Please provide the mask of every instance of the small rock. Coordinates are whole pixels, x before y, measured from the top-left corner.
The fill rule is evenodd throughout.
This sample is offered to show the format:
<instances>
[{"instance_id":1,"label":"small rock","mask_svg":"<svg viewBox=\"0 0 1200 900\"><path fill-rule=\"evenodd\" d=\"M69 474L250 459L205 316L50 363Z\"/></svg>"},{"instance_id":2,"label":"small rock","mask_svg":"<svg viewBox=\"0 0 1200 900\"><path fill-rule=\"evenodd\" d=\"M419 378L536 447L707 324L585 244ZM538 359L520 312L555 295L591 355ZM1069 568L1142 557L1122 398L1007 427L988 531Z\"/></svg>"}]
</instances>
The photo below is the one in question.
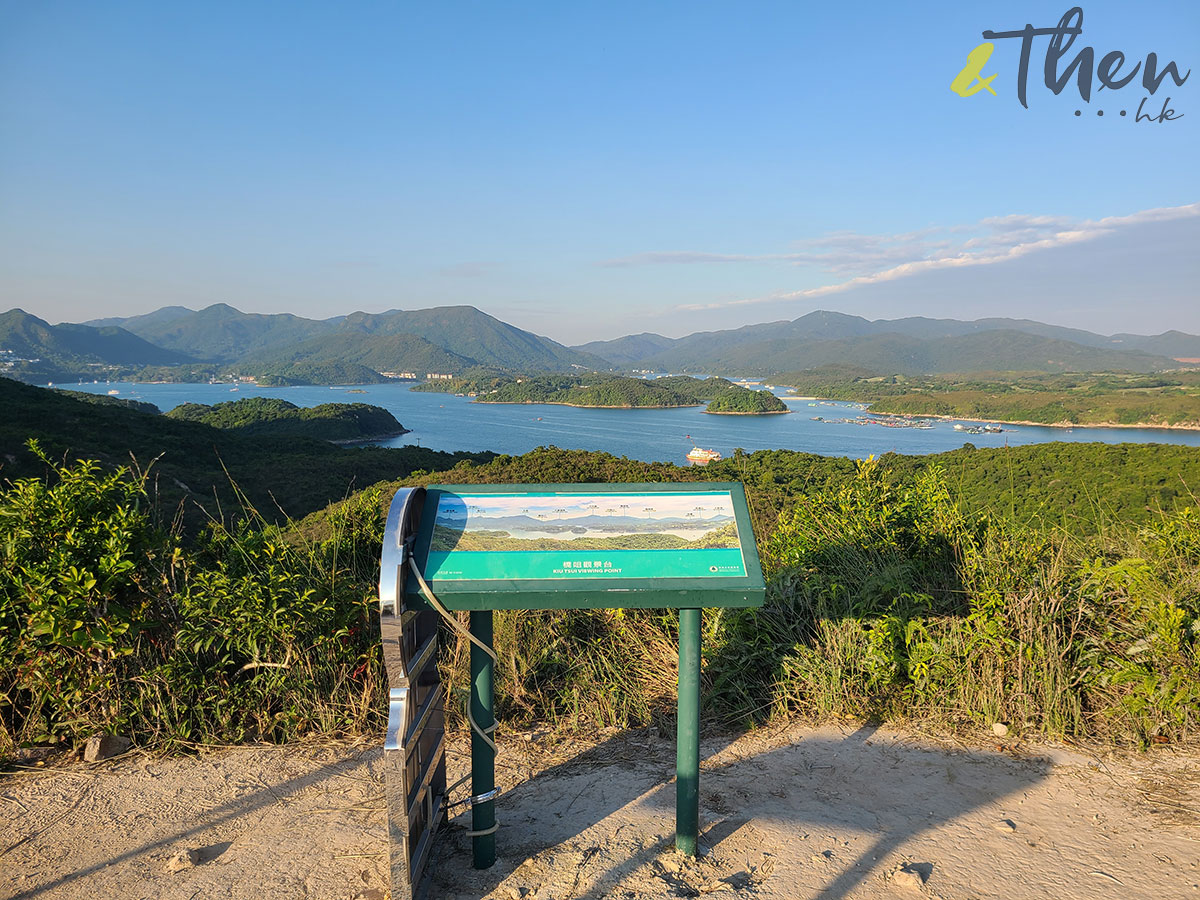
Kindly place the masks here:
<instances>
[{"instance_id":1,"label":"small rock","mask_svg":"<svg viewBox=\"0 0 1200 900\"><path fill-rule=\"evenodd\" d=\"M131 742L126 738L114 735L94 735L88 739L84 752L84 760L89 763L103 760L126 752L131 747Z\"/></svg>"},{"instance_id":2,"label":"small rock","mask_svg":"<svg viewBox=\"0 0 1200 900\"><path fill-rule=\"evenodd\" d=\"M997 722L992 725L992 730L995 735L999 737L1004 737L1008 735L1009 729L1005 723Z\"/></svg>"},{"instance_id":3,"label":"small rock","mask_svg":"<svg viewBox=\"0 0 1200 900\"><path fill-rule=\"evenodd\" d=\"M1001 819L994 823L993 827L997 830L1007 832L1012 832L1016 830L1016 825L1011 819Z\"/></svg>"},{"instance_id":4,"label":"small rock","mask_svg":"<svg viewBox=\"0 0 1200 900\"><path fill-rule=\"evenodd\" d=\"M906 866L902 866L894 870L891 876L891 881L898 886L908 889L920 891L923 888L924 880L919 872Z\"/></svg>"},{"instance_id":5,"label":"small rock","mask_svg":"<svg viewBox=\"0 0 1200 900\"><path fill-rule=\"evenodd\" d=\"M177 873L194 867L200 863L200 854L199 850L193 849L187 849L178 853L168 861L165 868L168 873Z\"/></svg>"},{"instance_id":6,"label":"small rock","mask_svg":"<svg viewBox=\"0 0 1200 900\"><path fill-rule=\"evenodd\" d=\"M355 895L354 900L385 900L385 892L376 888L372 888L363 891Z\"/></svg>"}]
</instances>

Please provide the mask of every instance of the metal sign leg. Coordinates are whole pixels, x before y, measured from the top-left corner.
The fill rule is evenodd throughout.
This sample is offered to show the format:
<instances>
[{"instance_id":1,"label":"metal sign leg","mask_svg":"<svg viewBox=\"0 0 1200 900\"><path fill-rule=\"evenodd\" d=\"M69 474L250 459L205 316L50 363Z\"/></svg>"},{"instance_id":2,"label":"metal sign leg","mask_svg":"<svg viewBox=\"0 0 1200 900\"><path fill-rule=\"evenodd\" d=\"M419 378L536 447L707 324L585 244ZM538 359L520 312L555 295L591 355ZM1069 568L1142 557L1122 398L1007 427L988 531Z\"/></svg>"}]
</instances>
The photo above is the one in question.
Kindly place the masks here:
<instances>
[{"instance_id":1,"label":"metal sign leg","mask_svg":"<svg viewBox=\"0 0 1200 900\"><path fill-rule=\"evenodd\" d=\"M679 658L678 662L676 848L681 853L691 856L697 855L699 824L699 730L701 631L701 609L679 609Z\"/></svg>"},{"instance_id":2,"label":"metal sign leg","mask_svg":"<svg viewBox=\"0 0 1200 900\"><path fill-rule=\"evenodd\" d=\"M494 725L494 666L492 658L472 643L470 653L471 675L470 710L472 717L479 727L486 731ZM495 753L483 738L472 729L472 795L478 797L493 791L495 784ZM473 836L473 864L476 869L487 869L495 863L495 832ZM493 641L493 614L491 610L470 612L470 632L489 648ZM491 830L495 824L495 804L493 799L472 804L472 832Z\"/></svg>"}]
</instances>

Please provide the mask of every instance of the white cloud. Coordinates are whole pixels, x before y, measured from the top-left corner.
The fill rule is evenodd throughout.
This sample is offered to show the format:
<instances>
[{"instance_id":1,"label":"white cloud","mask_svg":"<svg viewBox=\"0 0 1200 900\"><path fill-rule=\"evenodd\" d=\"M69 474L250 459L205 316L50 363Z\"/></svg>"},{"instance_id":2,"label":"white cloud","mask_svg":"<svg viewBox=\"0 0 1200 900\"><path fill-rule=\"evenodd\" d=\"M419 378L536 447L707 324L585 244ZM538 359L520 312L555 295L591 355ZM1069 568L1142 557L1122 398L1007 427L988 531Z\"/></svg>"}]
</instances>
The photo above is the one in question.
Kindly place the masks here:
<instances>
[{"instance_id":1,"label":"white cloud","mask_svg":"<svg viewBox=\"0 0 1200 900\"><path fill-rule=\"evenodd\" d=\"M682 252L641 254L628 258L623 264L635 265L636 261L660 263L785 261L797 265L808 265L844 279L833 283L755 297L705 304L680 305L677 310L692 311L822 297L863 286L906 278L941 269L985 266L1018 258L1034 252L1091 241L1133 226L1200 216L1200 202L1181 206L1150 209L1123 216L1106 217L1096 220L1076 220L1062 216L1010 215L986 218L973 225L956 225L890 235L873 235L854 232L838 232L800 243L797 251L785 254L733 255Z\"/></svg>"}]
</instances>

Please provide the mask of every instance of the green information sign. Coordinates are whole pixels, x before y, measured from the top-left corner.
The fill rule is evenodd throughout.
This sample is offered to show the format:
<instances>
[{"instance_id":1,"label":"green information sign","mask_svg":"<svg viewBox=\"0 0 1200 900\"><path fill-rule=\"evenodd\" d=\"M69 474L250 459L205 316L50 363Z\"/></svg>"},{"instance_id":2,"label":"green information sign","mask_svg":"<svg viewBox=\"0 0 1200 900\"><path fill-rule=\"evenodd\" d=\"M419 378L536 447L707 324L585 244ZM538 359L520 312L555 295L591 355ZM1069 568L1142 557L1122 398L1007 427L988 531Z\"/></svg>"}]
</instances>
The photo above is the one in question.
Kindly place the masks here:
<instances>
[{"instance_id":1,"label":"green information sign","mask_svg":"<svg viewBox=\"0 0 1200 900\"><path fill-rule=\"evenodd\" d=\"M740 542L731 492L544 493L440 494L425 575L429 579L477 580L658 579L676 577L745 577L747 570Z\"/></svg>"},{"instance_id":2,"label":"green information sign","mask_svg":"<svg viewBox=\"0 0 1200 900\"><path fill-rule=\"evenodd\" d=\"M750 606L762 603L762 578L742 485L735 483L692 483L684 484L472 485L429 486L425 496L415 555L425 577L449 609L664 607L680 606L683 592L698 606ZM410 583L408 595L418 593Z\"/></svg>"},{"instance_id":3,"label":"green information sign","mask_svg":"<svg viewBox=\"0 0 1200 900\"><path fill-rule=\"evenodd\" d=\"M527 609L678 608L679 660L676 786L676 848L685 855L697 855L699 830L699 744L702 607L760 607L765 590L744 490L739 483L641 484L438 485L400 490L393 499L385 531L380 578L381 628L389 677L389 747L395 749L392 778L399 787L389 793L393 897L413 897L433 829L434 813L414 817L407 809L428 781L419 772L441 773L440 788L444 795L444 766L423 752L421 721L404 730L415 671L435 658L435 637L422 646L405 636L402 624L436 612L470 642L471 834L475 868L489 868L496 858L496 819L493 610ZM425 792L439 803L429 808L444 816L446 798L431 788ZM469 633L451 611L470 611ZM440 718L429 742L440 736Z\"/></svg>"}]
</instances>

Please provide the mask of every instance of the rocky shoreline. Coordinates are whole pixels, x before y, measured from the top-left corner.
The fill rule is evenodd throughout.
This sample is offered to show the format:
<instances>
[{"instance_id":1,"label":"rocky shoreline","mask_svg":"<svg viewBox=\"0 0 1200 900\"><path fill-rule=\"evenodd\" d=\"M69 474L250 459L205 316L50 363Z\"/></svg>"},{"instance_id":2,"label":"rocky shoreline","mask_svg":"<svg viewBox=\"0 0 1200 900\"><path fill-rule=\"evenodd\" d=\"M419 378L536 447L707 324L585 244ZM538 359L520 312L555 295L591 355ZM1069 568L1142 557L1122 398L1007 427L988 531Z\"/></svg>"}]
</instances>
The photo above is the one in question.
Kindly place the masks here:
<instances>
[{"instance_id":1,"label":"rocky shoreline","mask_svg":"<svg viewBox=\"0 0 1200 900\"><path fill-rule=\"evenodd\" d=\"M359 437L354 438L330 440L329 443L341 446L346 446L377 442L401 436L406 433L410 433L411 429L401 428L402 430L375 435Z\"/></svg>"}]
</instances>

